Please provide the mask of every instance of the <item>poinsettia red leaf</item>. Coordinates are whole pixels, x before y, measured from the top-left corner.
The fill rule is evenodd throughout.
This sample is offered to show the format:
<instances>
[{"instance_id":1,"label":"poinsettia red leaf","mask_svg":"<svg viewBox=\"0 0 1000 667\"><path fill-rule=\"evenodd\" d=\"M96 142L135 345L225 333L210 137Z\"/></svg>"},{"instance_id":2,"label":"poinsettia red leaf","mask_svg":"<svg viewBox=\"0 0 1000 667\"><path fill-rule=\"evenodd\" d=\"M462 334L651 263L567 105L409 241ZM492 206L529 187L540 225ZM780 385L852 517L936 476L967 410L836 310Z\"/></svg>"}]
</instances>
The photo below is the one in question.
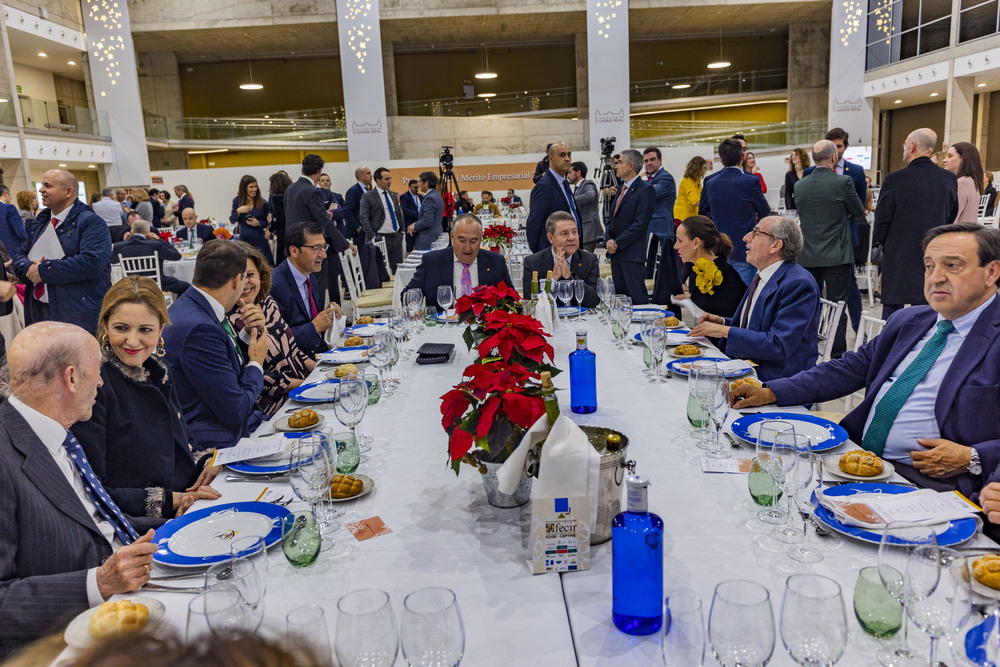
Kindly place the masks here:
<instances>
[{"instance_id":1,"label":"poinsettia red leaf","mask_svg":"<svg viewBox=\"0 0 1000 667\"><path fill-rule=\"evenodd\" d=\"M545 411L544 402L540 397L534 397L521 394L509 393L504 395L504 405L506 413L511 422L523 428L530 428Z\"/></svg>"},{"instance_id":2,"label":"poinsettia red leaf","mask_svg":"<svg viewBox=\"0 0 1000 667\"><path fill-rule=\"evenodd\" d=\"M449 439L449 448L452 462L461 459L472 447L474 440L473 435L461 429L456 428L452 433Z\"/></svg>"},{"instance_id":3,"label":"poinsettia red leaf","mask_svg":"<svg viewBox=\"0 0 1000 667\"><path fill-rule=\"evenodd\" d=\"M503 401L497 396L491 396L484 404L481 409L480 417L476 431L476 438L484 438L488 433L493 423L496 412L502 405Z\"/></svg>"}]
</instances>

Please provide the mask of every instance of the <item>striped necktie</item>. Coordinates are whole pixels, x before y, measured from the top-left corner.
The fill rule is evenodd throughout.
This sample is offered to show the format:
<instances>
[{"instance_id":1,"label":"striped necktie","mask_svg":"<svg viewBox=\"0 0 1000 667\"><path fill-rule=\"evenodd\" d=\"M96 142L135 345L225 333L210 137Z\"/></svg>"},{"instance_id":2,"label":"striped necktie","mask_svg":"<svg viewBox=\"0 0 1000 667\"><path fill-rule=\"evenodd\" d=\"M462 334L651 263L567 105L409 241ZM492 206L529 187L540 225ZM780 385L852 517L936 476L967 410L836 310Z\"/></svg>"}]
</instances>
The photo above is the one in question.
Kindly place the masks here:
<instances>
[{"instance_id":1,"label":"striped necktie","mask_svg":"<svg viewBox=\"0 0 1000 667\"><path fill-rule=\"evenodd\" d=\"M937 324L937 331L924 346L913 361L892 384L875 407L875 412L870 425L862 440L862 447L881 457L884 450L887 437L895 420L903 406L915 388L922 380L945 348L948 335L955 331L954 324L946 319Z\"/></svg>"},{"instance_id":2,"label":"striped necktie","mask_svg":"<svg viewBox=\"0 0 1000 667\"><path fill-rule=\"evenodd\" d=\"M112 525L118 538L126 546L139 538L139 534L107 493L104 487L94 473L79 442L71 433L67 432L63 445L79 473L88 497L93 501L102 516Z\"/></svg>"},{"instance_id":3,"label":"striped necktie","mask_svg":"<svg viewBox=\"0 0 1000 667\"><path fill-rule=\"evenodd\" d=\"M228 319L229 318L223 318L222 324L233 344L239 361L239 365L243 367L245 363L242 352L238 343L238 339Z\"/></svg>"}]
</instances>

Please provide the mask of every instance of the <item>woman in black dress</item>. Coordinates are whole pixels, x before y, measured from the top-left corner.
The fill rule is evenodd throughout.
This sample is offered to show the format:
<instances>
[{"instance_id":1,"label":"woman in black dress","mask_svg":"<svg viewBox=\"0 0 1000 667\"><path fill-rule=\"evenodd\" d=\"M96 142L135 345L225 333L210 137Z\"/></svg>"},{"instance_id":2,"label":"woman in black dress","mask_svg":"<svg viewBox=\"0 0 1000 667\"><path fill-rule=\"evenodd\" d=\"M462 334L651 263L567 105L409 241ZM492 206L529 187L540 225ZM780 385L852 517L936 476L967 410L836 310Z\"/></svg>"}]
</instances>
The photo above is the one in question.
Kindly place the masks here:
<instances>
[{"instance_id":1,"label":"woman in black dress","mask_svg":"<svg viewBox=\"0 0 1000 667\"><path fill-rule=\"evenodd\" d=\"M262 197L257 180L252 175L246 175L241 178L238 190L238 194L233 201L230 219L231 224L239 224L240 240L252 246L260 251L270 266L274 265L271 249L265 234L268 228L268 215L270 211L268 203Z\"/></svg>"},{"instance_id":2,"label":"woman in black dress","mask_svg":"<svg viewBox=\"0 0 1000 667\"><path fill-rule=\"evenodd\" d=\"M726 234L720 233L714 223L707 217L698 215L687 218L679 225L674 246L684 263L681 281L687 283L689 294L673 296L675 300L691 299L694 304L706 312L728 318L733 316L746 290L746 285L737 272L726 260L733 248L732 242Z\"/></svg>"}]
</instances>

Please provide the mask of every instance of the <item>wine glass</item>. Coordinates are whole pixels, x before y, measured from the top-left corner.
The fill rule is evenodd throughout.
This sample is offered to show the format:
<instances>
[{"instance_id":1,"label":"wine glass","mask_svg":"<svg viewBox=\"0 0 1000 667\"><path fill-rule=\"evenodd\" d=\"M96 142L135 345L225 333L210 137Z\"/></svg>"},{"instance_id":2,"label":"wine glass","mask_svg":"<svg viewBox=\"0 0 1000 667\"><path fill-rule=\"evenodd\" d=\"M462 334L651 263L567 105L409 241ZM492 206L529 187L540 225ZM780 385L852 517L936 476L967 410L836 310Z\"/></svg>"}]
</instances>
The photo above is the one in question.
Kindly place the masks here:
<instances>
[{"instance_id":1,"label":"wine glass","mask_svg":"<svg viewBox=\"0 0 1000 667\"><path fill-rule=\"evenodd\" d=\"M250 630L254 632L259 628L263 619L265 584L252 561L246 558L236 558L214 564L205 573L204 590L210 590L222 584L234 587L237 591L243 604L246 608Z\"/></svg>"},{"instance_id":2,"label":"wine glass","mask_svg":"<svg viewBox=\"0 0 1000 667\"><path fill-rule=\"evenodd\" d=\"M702 378L716 378L718 375L717 362L707 360L698 360L690 363L688 378L689 397L687 407L687 415L689 423L696 429L694 435L697 447L701 449L708 449L708 426L711 419L702 407L698 396L701 391L708 391L707 384L708 380Z\"/></svg>"},{"instance_id":3,"label":"wine glass","mask_svg":"<svg viewBox=\"0 0 1000 667\"><path fill-rule=\"evenodd\" d=\"M265 538L249 534L241 537L237 536L230 544L230 550L231 559L245 558L253 562L257 573L261 580L265 592L268 583L269 569L269 563Z\"/></svg>"},{"instance_id":4,"label":"wine glass","mask_svg":"<svg viewBox=\"0 0 1000 667\"><path fill-rule=\"evenodd\" d=\"M623 295L618 298L617 305L618 320L621 331L621 336L620 347L625 350L633 312L633 305L631 297Z\"/></svg>"},{"instance_id":5,"label":"wine glass","mask_svg":"<svg viewBox=\"0 0 1000 667\"><path fill-rule=\"evenodd\" d=\"M702 604L701 600L689 590L671 594L665 600L665 619L661 646L664 663L667 667L700 667L704 661L705 643L705 635Z\"/></svg>"},{"instance_id":6,"label":"wine glass","mask_svg":"<svg viewBox=\"0 0 1000 667\"><path fill-rule=\"evenodd\" d=\"M386 397L390 396L394 393L385 376L385 370L391 364L394 353L392 345L391 336L388 332L379 332L372 336L369 340L367 349L369 362L375 367L379 375L381 387L381 396Z\"/></svg>"},{"instance_id":7,"label":"wine glass","mask_svg":"<svg viewBox=\"0 0 1000 667\"><path fill-rule=\"evenodd\" d=\"M445 665L458 666L464 654L465 638L463 624L455 594L450 589L441 587L428 587L412 592L405 598L400 632L402 652L409 666L416 667L437 667Z\"/></svg>"},{"instance_id":8,"label":"wine glass","mask_svg":"<svg viewBox=\"0 0 1000 667\"><path fill-rule=\"evenodd\" d=\"M404 307L398 308L393 308L388 319L388 325L389 330L400 345L402 353L404 359L412 358L412 354L405 342L409 319L408 313Z\"/></svg>"},{"instance_id":9,"label":"wine glass","mask_svg":"<svg viewBox=\"0 0 1000 667\"><path fill-rule=\"evenodd\" d=\"M337 602L338 616L334 642L337 659L341 667L388 667L394 663L398 650L399 637L388 593L375 589L364 589L347 593Z\"/></svg>"},{"instance_id":10,"label":"wine glass","mask_svg":"<svg viewBox=\"0 0 1000 667\"><path fill-rule=\"evenodd\" d=\"M580 310L578 314L578 319L582 319L585 310L582 303L586 293L586 284L584 280L580 279L573 279L572 283L574 296Z\"/></svg>"},{"instance_id":11,"label":"wine glass","mask_svg":"<svg viewBox=\"0 0 1000 667\"><path fill-rule=\"evenodd\" d=\"M840 586L836 581L820 575L810 574L799 574L788 577L781 609L780 630L782 640L789 655L800 665L817 666L828 666L837 663L845 651L847 640L847 619Z\"/></svg>"},{"instance_id":12,"label":"wine glass","mask_svg":"<svg viewBox=\"0 0 1000 667\"><path fill-rule=\"evenodd\" d=\"M556 296L564 308L572 304L573 289L571 281L565 280L557 280L554 284L554 291Z\"/></svg>"},{"instance_id":13,"label":"wine glass","mask_svg":"<svg viewBox=\"0 0 1000 667\"><path fill-rule=\"evenodd\" d=\"M909 612L905 593L904 576L911 551L918 547L937 548L937 534L928 527L904 522L889 523L883 530L878 553L878 572L882 584L888 593L904 606L903 632L900 643L893 649L881 649L877 655L880 664L890 667L907 664L915 655L908 645L908 624L904 621Z\"/></svg>"},{"instance_id":14,"label":"wine glass","mask_svg":"<svg viewBox=\"0 0 1000 667\"><path fill-rule=\"evenodd\" d=\"M186 639L189 644L200 641L211 636L224 637L234 634L251 632L248 611L237 589L233 585L224 584L197 594L188 604L186 631Z\"/></svg>"},{"instance_id":15,"label":"wine glass","mask_svg":"<svg viewBox=\"0 0 1000 667\"><path fill-rule=\"evenodd\" d=\"M809 521L822 499L823 459L818 455L800 453L794 475L792 475L793 485L789 490L790 500L798 511L802 520L802 540L800 544L790 546L786 552L793 560L806 563L816 563L823 560L823 552L816 547L809 545Z\"/></svg>"},{"instance_id":16,"label":"wine glass","mask_svg":"<svg viewBox=\"0 0 1000 667\"><path fill-rule=\"evenodd\" d=\"M807 436L790 431L783 431L775 435L775 446L780 445L782 452L790 448L796 457L793 469L785 475L782 490L788 504L787 519L783 526L775 528L770 532L771 537L786 544L800 543L804 538L805 530L800 533L793 519L793 510L797 508L797 502L801 500L805 517L801 519L805 522L811 509L809 497L799 498L797 492L811 492L815 487L811 485L814 479L811 442ZM818 554L819 560L801 562L819 562L822 558L822 554ZM810 554L814 558L817 554Z\"/></svg>"},{"instance_id":17,"label":"wine glass","mask_svg":"<svg viewBox=\"0 0 1000 667\"><path fill-rule=\"evenodd\" d=\"M655 325L655 318L644 317L640 322L639 331L639 338L643 345L643 358L644 368L642 372L645 377L652 383L655 363L649 338L653 335L651 330Z\"/></svg>"},{"instance_id":18,"label":"wine glass","mask_svg":"<svg viewBox=\"0 0 1000 667\"><path fill-rule=\"evenodd\" d=\"M372 388L378 384L371 377L367 376L364 370L360 369L350 373L346 377L352 381L356 381L362 383L367 393L367 405L370 406L377 402L380 395L380 389L375 396L375 401L372 400ZM370 451L371 445L374 441L374 437L360 432L360 419L359 423L355 426L354 431L361 453L366 453ZM336 415L336 406L334 406L335 413Z\"/></svg>"},{"instance_id":19,"label":"wine glass","mask_svg":"<svg viewBox=\"0 0 1000 667\"><path fill-rule=\"evenodd\" d=\"M714 438L709 438L710 447L706 449L706 455L710 458L730 458L731 454L726 449L721 441L721 434L723 426L728 416L730 399L730 387L729 382L724 373L717 368L715 377L705 376L703 381L703 386L699 387L697 394L700 406L716 428Z\"/></svg>"},{"instance_id":20,"label":"wine glass","mask_svg":"<svg viewBox=\"0 0 1000 667\"><path fill-rule=\"evenodd\" d=\"M758 512L757 517L763 522L773 524L780 524L786 520L786 512L781 510L778 505L779 496L779 490L783 485L785 473L793 467L796 460L796 453L794 449L779 446L776 451L774 446L779 433L790 432L794 433L794 427L790 422L778 420L762 420L759 427L756 446L756 457L758 462L771 478L771 504ZM773 460L773 456L778 456L778 460Z\"/></svg>"},{"instance_id":21,"label":"wine glass","mask_svg":"<svg viewBox=\"0 0 1000 667\"><path fill-rule=\"evenodd\" d=\"M762 585L746 580L728 580L716 585L708 620L708 635L713 654L723 667L762 667L768 663L773 653L775 642L775 626L768 590Z\"/></svg>"},{"instance_id":22,"label":"wine glass","mask_svg":"<svg viewBox=\"0 0 1000 667\"><path fill-rule=\"evenodd\" d=\"M335 389L334 411L337 418L344 426L350 429L357 439L355 429L362 419L368 406L368 395L367 384L356 376L348 375L341 379Z\"/></svg>"},{"instance_id":23,"label":"wine glass","mask_svg":"<svg viewBox=\"0 0 1000 667\"><path fill-rule=\"evenodd\" d=\"M410 317L412 329L416 330L420 328L421 322L418 318L419 313L422 306L423 294L422 290L416 288L412 289L408 289L403 295L402 303L407 310L407 312Z\"/></svg>"},{"instance_id":24,"label":"wine glass","mask_svg":"<svg viewBox=\"0 0 1000 667\"><path fill-rule=\"evenodd\" d=\"M300 499L310 504L313 515L316 519L321 521L321 517L316 511L316 506L329 489L332 476L332 469L327 455L325 439L300 438L297 444L292 447L289 458L289 481L292 489Z\"/></svg>"},{"instance_id":25,"label":"wine glass","mask_svg":"<svg viewBox=\"0 0 1000 667\"><path fill-rule=\"evenodd\" d=\"M598 279L597 292L599 299L599 319L601 323L607 323L608 298L609 294L608 289L608 282L604 277Z\"/></svg>"},{"instance_id":26,"label":"wine glass","mask_svg":"<svg viewBox=\"0 0 1000 667\"><path fill-rule=\"evenodd\" d=\"M953 612L954 632L949 642L952 655L959 667L995 667L1000 657L1000 625L998 621L1000 610L997 599L980 595L972 589L971 578L968 582L955 580ZM964 576L966 572L957 571L958 576Z\"/></svg>"},{"instance_id":27,"label":"wine glass","mask_svg":"<svg viewBox=\"0 0 1000 667\"><path fill-rule=\"evenodd\" d=\"M437 289L437 302L443 313L447 316L447 311L454 305L455 301L454 293L451 285L440 285Z\"/></svg>"},{"instance_id":28,"label":"wine glass","mask_svg":"<svg viewBox=\"0 0 1000 667\"><path fill-rule=\"evenodd\" d=\"M306 653L307 658L294 664L323 664L332 653L329 639L329 635L324 607L316 605L306 605L295 608L286 615L286 632L289 645L294 653ZM296 644L300 641L304 641L307 646L301 647Z\"/></svg>"},{"instance_id":29,"label":"wine glass","mask_svg":"<svg viewBox=\"0 0 1000 667\"><path fill-rule=\"evenodd\" d=\"M962 587L967 587L970 579L970 574L966 557L954 550L933 545L922 545L910 550L903 581L904 602L908 615L915 625L930 637L929 662L930 667L937 667L936 653L938 642L941 638L949 639L964 619L955 617L956 599L965 596L968 600L968 594L962 591ZM961 617L962 608L958 607Z\"/></svg>"}]
</instances>

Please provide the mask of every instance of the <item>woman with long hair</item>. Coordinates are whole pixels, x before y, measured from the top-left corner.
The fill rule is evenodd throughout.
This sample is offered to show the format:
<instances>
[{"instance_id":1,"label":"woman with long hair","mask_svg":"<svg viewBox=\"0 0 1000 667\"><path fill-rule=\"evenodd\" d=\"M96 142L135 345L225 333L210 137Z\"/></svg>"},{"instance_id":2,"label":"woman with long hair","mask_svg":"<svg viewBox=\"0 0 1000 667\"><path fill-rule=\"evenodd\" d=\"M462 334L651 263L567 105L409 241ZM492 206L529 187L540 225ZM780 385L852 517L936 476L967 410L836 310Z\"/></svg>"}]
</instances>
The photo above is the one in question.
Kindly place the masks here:
<instances>
[{"instance_id":1,"label":"woman with long hair","mask_svg":"<svg viewBox=\"0 0 1000 667\"><path fill-rule=\"evenodd\" d=\"M747 172L757 176L761 183L762 193L767 194L767 187L762 174L760 172L759 168L756 163L755 156L752 152L746 151L745 158L744 167Z\"/></svg>"},{"instance_id":2,"label":"woman with long hair","mask_svg":"<svg viewBox=\"0 0 1000 667\"><path fill-rule=\"evenodd\" d=\"M698 214L703 179L708 165L706 159L700 156L694 156L687 163L684 174L678 186L677 197L674 207L675 226L679 225L683 220Z\"/></svg>"},{"instance_id":3,"label":"woman with long hair","mask_svg":"<svg viewBox=\"0 0 1000 667\"><path fill-rule=\"evenodd\" d=\"M959 142L949 147L943 167L958 176L958 213L954 222L978 222L979 198L983 191L984 173L980 156L978 149L973 144L966 142Z\"/></svg>"},{"instance_id":4,"label":"woman with long hair","mask_svg":"<svg viewBox=\"0 0 1000 667\"><path fill-rule=\"evenodd\" d=\"M237 195L233 201L230 222L234 224L239 224L240 239L259 250L270 265L274 266L274 261L266 235L268 227L269 206L263 198L256 178L250 175L244 175L240 181Z\"/></svg>"},{"instance_id":5,"label":"woman with long hair","mask_svg":"<svg viewBox=\"0 0 1000 667\"><path fill-rule=\"evenodd\" d=\"M795 210L796 207L793 195L795 184L803 178L804 172L810 165L810 159L806 150L801 147L794 148L789 158L789 168L785 178L785 187L784 198L786 210Z\"/></svg>"},{"instance_id":6,"label":"woman with long hair","mask_svg":"<svg viewBox=\"0 0 1000 667\"><path fill-rule=\"evenodd\" d=\"M292 183L288 173L282 170L271 175L269 179L269 195L267 203L270 213L269 228L275 237L276 243L275 257L279 263L287 254L284 241L285 234L284 193Z\"/></svg>"},{"instance_id":7,"label":"woman with long hair","mask_svg":"<svg viewBox=\"0 0 1000 667\"><path fill-rule=\"evenodd\" d=\"M174 192L178 200L176 206L175 214L177 220L181 220L183 212L186 208L194 208L194 200L186 185L178 185L174 187Z\"/></svg>"},{"instance_id":8,"label":"woman with long hair","mask_svg":"<svg viewBox=\"0 0 1000 667\"><path fill-rule=\"evenodd\" d=\"M674 246L684 263L681 282L688 282L689 295L673 296L674 301L690 298L693 303L706 312L724 317L733 317L746 290L746 286L739 274L728 262L727 258L734 248L732 242L726 234L720 232L713 222L705 216L696 215L685 219L677 229L677 236Z\"/></svg>"}]
</instances>

